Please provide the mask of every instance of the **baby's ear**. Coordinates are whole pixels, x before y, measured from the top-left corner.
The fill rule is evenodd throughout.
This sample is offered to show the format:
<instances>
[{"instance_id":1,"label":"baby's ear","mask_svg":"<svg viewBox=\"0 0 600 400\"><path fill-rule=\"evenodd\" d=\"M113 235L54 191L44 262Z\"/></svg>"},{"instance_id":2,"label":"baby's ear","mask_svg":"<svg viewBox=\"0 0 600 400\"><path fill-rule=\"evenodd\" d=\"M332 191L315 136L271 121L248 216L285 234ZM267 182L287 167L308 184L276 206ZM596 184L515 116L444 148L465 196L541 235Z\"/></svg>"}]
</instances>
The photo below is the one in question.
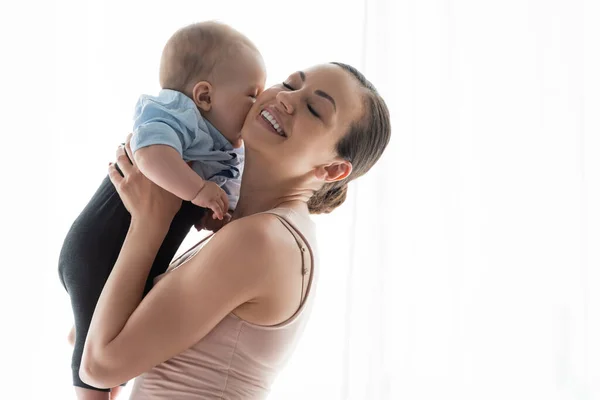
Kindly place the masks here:
<instances>
[{"instance_id":1,"label":"baby's ear","mask_svg":"<svg viewBox=\"0 0 600 400\"><path fill-rule=\"evenodd\" d=\"M192 94L192 99L196 105L199 109L206 112L210 111L211 107L211 97L213 90L212 86L209 82L205 81L200 81L193 87Z\"/></svg>"}]
</instances>

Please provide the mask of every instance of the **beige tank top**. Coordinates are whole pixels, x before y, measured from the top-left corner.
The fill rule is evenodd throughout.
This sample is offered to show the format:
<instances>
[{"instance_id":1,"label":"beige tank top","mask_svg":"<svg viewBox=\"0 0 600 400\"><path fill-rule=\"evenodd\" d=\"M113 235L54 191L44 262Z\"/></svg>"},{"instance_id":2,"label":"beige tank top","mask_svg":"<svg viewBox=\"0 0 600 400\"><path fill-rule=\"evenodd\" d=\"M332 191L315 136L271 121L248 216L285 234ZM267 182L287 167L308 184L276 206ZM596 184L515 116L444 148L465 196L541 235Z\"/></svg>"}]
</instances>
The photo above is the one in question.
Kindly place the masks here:
<instances>
[{"instance_id":1,"label":"beige tank top","mask_svg":"<svg viewBox=\"0 0 600 400\"><path fill-rule=\"evenodd\" d=\"M136 378L130 399L136 400L165 399L173 400L226 399L263 399L267 397L272 383L291 355L303 331L309 315L315 290L316 271L315 262L315 232L314 225L310 219L299 215L291 210L278 208L267 212L276 215L294 237L299 247L299 255L302 261L302 270L296 272L304 275L304 279L309 279L305 296L295 314L286 321L274 326L261 326L244 321L231 312L201 340L185 351ZM181 265L200 250L203 240L170 266L165 274ZM158 276L155 283L162 277Z\"/></svg>"}]
</instances>

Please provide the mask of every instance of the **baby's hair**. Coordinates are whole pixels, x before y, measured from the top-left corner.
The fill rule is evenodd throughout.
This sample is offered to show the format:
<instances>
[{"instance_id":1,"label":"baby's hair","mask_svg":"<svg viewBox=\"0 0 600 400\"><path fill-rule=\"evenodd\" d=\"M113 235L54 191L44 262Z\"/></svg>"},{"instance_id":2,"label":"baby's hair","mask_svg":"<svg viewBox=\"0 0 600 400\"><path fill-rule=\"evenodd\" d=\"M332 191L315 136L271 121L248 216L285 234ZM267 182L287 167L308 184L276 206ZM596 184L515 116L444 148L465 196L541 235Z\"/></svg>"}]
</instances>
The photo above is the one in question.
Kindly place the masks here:
<instances>
[{"instance_id":1,"label":"baby's hair","mask_svg":"<svg viewBox=\"0 0 600 400\"><path fill-rule=\"evenodd\" d=\"M160 84L163 89L170 89L185 92L199 80L208 80L217 65L228 58L232 51L244 45L258 51L253 43L241 33L225 24L213 21L207 21L189 25L178 30L167 42L162 53L159 76Z\"/></svg>"}]
</instances>

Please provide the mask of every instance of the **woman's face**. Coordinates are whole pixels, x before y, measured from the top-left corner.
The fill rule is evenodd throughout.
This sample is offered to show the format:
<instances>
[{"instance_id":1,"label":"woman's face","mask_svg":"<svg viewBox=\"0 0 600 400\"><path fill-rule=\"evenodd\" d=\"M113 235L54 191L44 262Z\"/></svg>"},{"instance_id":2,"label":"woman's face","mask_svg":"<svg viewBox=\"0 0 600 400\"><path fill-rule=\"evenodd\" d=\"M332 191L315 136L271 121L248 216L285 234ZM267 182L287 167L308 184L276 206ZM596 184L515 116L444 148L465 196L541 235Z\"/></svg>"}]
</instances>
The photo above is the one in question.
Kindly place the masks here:
<instances>
[{"instance_id":1,"label":"woman's face","mask_svg":"<svg viewBox=\"0 0 600 400\"><path fill-rule=\"evenodd\" d=\"M351 123L357 120L362 114L362 89L354 77L338 66L331 64L325 64L291 74L285 81L266 90L259 96L247 116L242 129L242 135L246 149L259 154L276 168L280 168L287 174L300 175L317 167L340 160L335 150L336 143L347 133Z\"/></svg>"}]
</instances>

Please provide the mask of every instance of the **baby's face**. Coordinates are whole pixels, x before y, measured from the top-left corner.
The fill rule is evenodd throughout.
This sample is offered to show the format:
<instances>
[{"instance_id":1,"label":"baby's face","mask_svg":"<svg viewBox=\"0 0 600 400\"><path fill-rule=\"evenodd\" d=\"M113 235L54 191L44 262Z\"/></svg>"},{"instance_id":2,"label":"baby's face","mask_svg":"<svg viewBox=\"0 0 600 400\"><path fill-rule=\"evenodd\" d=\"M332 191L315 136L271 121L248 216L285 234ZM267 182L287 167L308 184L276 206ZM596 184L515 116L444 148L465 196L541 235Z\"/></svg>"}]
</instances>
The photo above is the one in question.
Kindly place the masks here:
<instances>
[{"instance_id":1,"label":"baby's face","mask_svg":"<svg viewBox=\"0 0 600 400\"><path fill-rule=\"evenodd\" d=\"M234 60L235 65L226 66L226 72L220 74L213 86L214 93L211 97L211 109L206 116L209 120L236 148L242 146L241 129L246 117L256 98L264 89L266 77L266 72L261 55L255 51L245 47Z\"/></svg>"}]
</instances>

